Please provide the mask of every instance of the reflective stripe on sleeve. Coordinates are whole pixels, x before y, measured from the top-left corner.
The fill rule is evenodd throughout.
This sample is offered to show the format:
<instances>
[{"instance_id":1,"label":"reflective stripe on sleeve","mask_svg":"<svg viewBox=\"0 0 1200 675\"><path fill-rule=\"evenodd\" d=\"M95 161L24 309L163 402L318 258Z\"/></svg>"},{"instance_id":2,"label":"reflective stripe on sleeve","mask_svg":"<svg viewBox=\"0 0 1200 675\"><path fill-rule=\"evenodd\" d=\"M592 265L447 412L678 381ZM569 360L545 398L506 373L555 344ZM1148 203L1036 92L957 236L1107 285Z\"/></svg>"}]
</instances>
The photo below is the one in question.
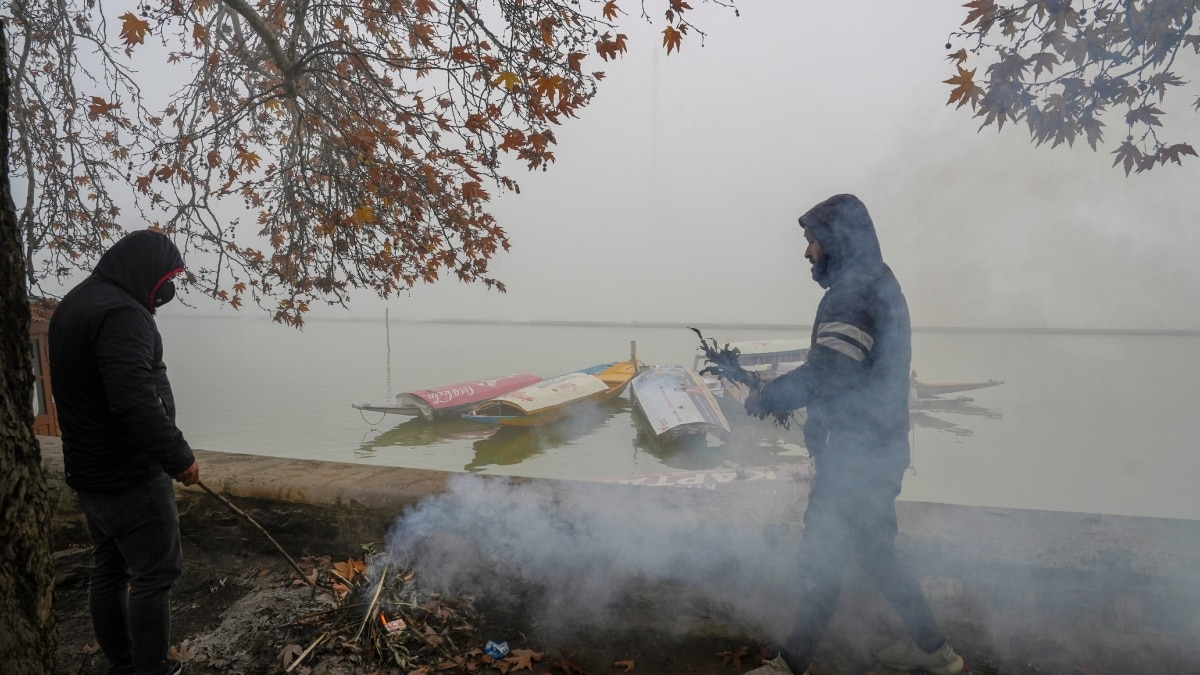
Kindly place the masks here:
<instances>
[{"instance_id":1,"label":"reflective stripe on sleeve","mask_svg":"<svg viewBox=\"0 0 1200 675\"><path fill-rule=\"evenodd\" d=\"M818 325L818 334L833 333L837 333L848 337L855 341L867 351L873 347L874 339L866 332L850 324L842 322L829 322Z\"/></svg>"},{"instance_id":2,"label":"reflective stripe on sleeve","mask_svg":"<svg viewBox=\"0 0 1200 675\"><path fill-rule=\"evenodd\" d=\"M827 347L850 357L859 362L865 361L865 353L858 347L838 336L824 336L818 338L817 344Z\"/></svg>"}]
</instances>

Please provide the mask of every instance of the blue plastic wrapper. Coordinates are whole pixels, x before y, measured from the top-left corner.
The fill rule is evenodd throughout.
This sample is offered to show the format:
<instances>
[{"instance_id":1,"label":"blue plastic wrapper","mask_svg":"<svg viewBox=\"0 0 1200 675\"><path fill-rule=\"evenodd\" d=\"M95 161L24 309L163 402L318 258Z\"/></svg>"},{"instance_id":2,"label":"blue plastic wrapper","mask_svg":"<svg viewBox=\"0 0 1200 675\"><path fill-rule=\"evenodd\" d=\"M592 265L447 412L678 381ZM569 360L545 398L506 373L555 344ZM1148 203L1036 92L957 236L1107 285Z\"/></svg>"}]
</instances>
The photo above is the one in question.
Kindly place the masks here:
<instances>
[{"instance_id":1,"label":"blue plastic wrapper","mask_svg":"<svg viewBox=\"0 0 1200 675\"><path fill-rule=\"evenodd\" d=\"M497 643L493 641L488 641L484 648L484 652L495 660L503 657L510 652L507 642Z\"/></svg>"}]
</instances>

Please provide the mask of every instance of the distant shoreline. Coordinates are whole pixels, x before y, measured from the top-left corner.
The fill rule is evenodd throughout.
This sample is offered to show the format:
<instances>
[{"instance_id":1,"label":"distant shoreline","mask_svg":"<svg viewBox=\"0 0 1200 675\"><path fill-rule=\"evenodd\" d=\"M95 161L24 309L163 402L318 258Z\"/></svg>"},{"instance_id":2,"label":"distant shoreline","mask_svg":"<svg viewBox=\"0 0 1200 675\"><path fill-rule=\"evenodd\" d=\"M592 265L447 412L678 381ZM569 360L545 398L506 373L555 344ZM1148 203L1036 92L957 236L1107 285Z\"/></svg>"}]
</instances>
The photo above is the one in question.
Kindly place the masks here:
<instances>
[{"instance_id":1,"label":"distant shoreline","mask_svg":"<svg viewBox=\"0 0 1200 675\"><path fill-rule=\"evenodd\" d=\"M426 319L397 318L389 320L394 323L460 325L495 325L573 327L621 327L683 329L697 327L703 332L719 329L793 331L808 333L812 328L811 324L740 323L716 322L687 322L547 320L465 319ZM1200 329L1132 328L1022 327L912 326L913 333L969 334L1005 334L1104 335L1155 336L1168 337L1200 337ZM345 321L376 322L384 320L379 317L306 317L305 321ZM221 314L186 315L171 318L235 318L243 320L257 320L245 315L234 317Z\"/></svg>"}]
</instances>

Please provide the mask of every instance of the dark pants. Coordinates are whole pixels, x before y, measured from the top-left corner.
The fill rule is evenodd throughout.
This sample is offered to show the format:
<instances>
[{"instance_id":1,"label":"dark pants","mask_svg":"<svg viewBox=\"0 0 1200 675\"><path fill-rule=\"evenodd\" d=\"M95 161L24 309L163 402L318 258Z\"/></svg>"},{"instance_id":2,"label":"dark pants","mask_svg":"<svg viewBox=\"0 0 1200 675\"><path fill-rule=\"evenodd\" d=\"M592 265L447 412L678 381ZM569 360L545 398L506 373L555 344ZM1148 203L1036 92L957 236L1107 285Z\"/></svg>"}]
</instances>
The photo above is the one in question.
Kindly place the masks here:
<instances>
[{"instance_id":1,"label":"dark pants","mask_svg":"<svg viewBox=\"0 0 1200 675\"><path fill-rule=\"evenodd\" d=\"M807 667L830 622L848 567L858 563L904 621L915 642L926 649L937 648L942 639L928 602L916 580L896 557L895 540L898 532L895 505L907 461L870 459L855 462L844 457L818 459L800 542L800 561L804 586L797 621L785 645L786 657L792 667Z\"/></svg>"},{"instance_id":2,"label":"dark pants","mask_svg":"<svg viewBox=\"0 0 1200 675\"><path fill-rule=\"evenodd\" d=\"M110 665L110 672L155 675L166 672L170 635L170 592L181 572L182 562L178 513L171 477L161 474L155 478L115 493L77 492L94 548L90 573L89 608L96 637Z\"/></svg>"}]
</instances>

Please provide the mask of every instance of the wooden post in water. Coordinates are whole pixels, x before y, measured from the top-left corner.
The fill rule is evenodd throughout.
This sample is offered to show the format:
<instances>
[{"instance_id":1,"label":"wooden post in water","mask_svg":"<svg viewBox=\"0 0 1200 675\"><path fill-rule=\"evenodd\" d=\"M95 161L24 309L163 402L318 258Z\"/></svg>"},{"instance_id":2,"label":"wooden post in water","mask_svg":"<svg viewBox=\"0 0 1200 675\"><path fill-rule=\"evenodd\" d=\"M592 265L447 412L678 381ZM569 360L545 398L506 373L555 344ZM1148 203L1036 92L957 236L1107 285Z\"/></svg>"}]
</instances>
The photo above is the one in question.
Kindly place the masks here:
<instances>
[{"instance_id":1,"label":"wooden post in water","mask_svg":"<svg viewBox=\"0 0 1200 675\"><path fill-rule=\"evenodd\" d=\"M390 371L390 329L389 310L385 305L385 329L386 351L386 374L387 400L392 402L391 372Z\"/></svg>"}]
</instances>

